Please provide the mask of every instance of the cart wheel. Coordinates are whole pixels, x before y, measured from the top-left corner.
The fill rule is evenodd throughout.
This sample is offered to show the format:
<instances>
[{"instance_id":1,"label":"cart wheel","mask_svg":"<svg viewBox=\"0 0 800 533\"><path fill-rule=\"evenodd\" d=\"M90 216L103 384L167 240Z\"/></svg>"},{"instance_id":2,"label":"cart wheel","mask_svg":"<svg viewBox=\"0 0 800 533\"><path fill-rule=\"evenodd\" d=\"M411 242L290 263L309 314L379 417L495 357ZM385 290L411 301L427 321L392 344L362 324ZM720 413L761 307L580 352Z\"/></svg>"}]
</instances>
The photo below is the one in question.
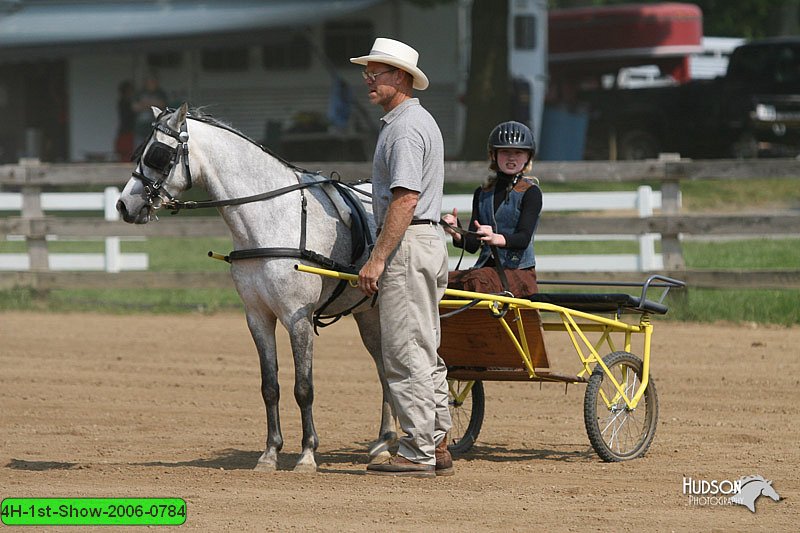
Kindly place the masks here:
<instances>
[{"instance_id":1,"label":"cart wheel","mask_svg":"<svg viewBox=\"0 0 800 533\"><path fill-rule=\"evenodd\" d=\"M645 454L651 443L655 433L658 415L658 403L655 385L651 379L635 410L628 409L623 399L619 395L601 367L597 364L590 378L586 390L584 404L584 420L590 443L603 461L614 462L636 458ZM641 383L642 375L642 361L637 357L627 352L613 352L602 359L617 382L621 384L628 398L633 396Z\"/></svg>"},{"instance_id":2,"label":"cart wheel","mask_svg":"<svg viewBox=\"0 0 800 533\"><path fill-rule=\"evenodd\" d=\"M448 379L448 404L453 424L449 434L448 448L452 454L462 454L471 449L479 434L483 422L485 401L484 400L484 389L481 381L464 381Z\"/></svg>"}]
</instances>

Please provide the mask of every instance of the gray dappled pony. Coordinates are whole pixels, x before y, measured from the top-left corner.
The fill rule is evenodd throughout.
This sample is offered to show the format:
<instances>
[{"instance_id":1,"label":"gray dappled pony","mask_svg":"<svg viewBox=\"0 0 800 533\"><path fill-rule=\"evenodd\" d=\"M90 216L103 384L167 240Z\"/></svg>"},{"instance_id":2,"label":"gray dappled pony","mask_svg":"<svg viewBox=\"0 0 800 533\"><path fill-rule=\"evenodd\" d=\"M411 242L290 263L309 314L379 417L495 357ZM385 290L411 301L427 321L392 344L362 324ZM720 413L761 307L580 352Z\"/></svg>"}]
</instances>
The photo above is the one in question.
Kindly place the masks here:
<instances>
[{"instance_id":1,"label":"gray dappled pony","mask_svg":"<svg viewBox=\"0 0 800 533\"><path fill-rule=\"evenodd\" d=\"M319 443L312 416L313 391L312 368L313 340L312 315L333 291L338 281L295 271L293 267L300 260L291 258L258 258L232 261L230 270L236 288L244 304L247 323L258 352L261 374L261 392L266 407L267 429L266 447L255 468L268 471L277 469L278 453L283 445L279 416L279 387L275 333L278 320L289 333L295 368L295 398L300 408L303 433L301 454L294 471L316 471L315 452ZM155 212L169 196L175 197L192 185L204 188L212 201L250 196L298 183L298 171L234 130L206 119L193 119L185 103L177 110L164 113L153 107L156 120L153 133L144 148L144 155L156 141L176 148L183 139L188 147L188 172L180 160L170 171L149 168L141 156L134 173L122 192L117 208L126 222L143 224L155 219ZM301 224L301 192L296 190L262 201L218 208L230 230L235 250L276 247L298 248ZM304 189L307 201L307 248L343 264L350 264L351 235L330 199L318 185ZM383 459L396 438L389 394L383 371L378 310L365 302L354 311L361 338L376 364L383 391L380 432L369 452L371 460ZM332 313L346 309L360 301L363 295L349 286L327 311ZM370 220L370 230L375 232L370 205L365 201ZM155 189L147 185L160 180L162 187ZM183 127L185 133L182 139L177 135Z\"/></svg>"}]
</instances>

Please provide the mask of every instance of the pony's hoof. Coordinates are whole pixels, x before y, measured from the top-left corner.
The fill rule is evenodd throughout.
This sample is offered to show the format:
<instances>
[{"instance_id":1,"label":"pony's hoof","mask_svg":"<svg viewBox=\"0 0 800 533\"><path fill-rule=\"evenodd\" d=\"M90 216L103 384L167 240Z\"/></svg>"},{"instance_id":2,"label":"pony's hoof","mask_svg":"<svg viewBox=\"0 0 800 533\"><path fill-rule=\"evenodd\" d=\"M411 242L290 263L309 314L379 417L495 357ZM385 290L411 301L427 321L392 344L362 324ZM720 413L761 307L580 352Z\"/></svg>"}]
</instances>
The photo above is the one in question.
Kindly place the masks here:
<instances>
[{"instance_id":1,"label":"pony's hoof","mask_svg":"<svg viewBox=\"0 0 800 533\"><path fill-rule=\"evenodd\" d=\"M310 459L301 459L294 467L293 471L297 473L317 473L317 466L312 456Z\"/></svg>"},{"instance_id":2,"label":"pony's hoof","mask_svg":"<svg viewBox=\"0 0 800 533\"><path fill-rule=\"evenodd\" d=\"M372 465L381 464L385 464L391 461L391 454L388 450L389 449L378 452L377 454L370 456L369 464L374 464Z\"/></svg>"},{"instance_id":3,"label":"pony's hoof","mask_svg":"<svg viewBox=\"0 0 800 533\"><path fill-rule=\"evenodd\" d=\"M293 471L297 473L317 473L317 466L314 464L298 464L294 467Z\"/></svg>"},{"instance_id":4,"label":"pony's hoof","mask_svg":"<svg viewBox=\"0 0 800 533\"><path fill-rule=\"evenodd\" d=\"M260 460L254 468L254 471L263 472L274 472L277 470L277 466L275 463L267 462L262 462Z\"/></svg>"},{"instance_id":5,"label":"pony's hoof","mask_svg":"<svg viewBox=\"0 0 800 533\"><path fill-rule=\"evenodd\" d=\"M370 458L378 457L390 453L391 447L395 445L397 441L396 434L394 433L387 433L379 440L374 443L370 448L368 452Z\"/></svg>"},{"instance_id":6,"label":"pony's hoof","mask_svg":"<svg viewBox=\"0 0 800 533\"><path fill-rule=\"evenodd\" d=\"M254 470L262 472L275 472L277 469L277 453L264 452L259 458Z\"/></svg>"}]
</instances>

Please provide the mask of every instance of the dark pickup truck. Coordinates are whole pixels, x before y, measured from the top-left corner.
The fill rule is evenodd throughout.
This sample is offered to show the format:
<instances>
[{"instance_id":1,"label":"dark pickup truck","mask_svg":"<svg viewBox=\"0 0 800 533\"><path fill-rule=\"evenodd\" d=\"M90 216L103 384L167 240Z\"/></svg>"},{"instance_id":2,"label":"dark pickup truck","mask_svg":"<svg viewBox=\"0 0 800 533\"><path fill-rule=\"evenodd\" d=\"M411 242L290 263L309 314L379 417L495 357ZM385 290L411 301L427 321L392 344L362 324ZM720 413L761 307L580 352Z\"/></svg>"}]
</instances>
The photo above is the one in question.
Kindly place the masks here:
<instances>
[{"instance_id":1,"label":"dark pickup truck","mask_svg":"<svg viewBox=\"0 0 800 533\"><path fill-rule=\"evenodd\" d=\"M726 75L712 80L691 81L682 85L628 89L595 90L581 94L581 99L589 108L589 120L585 159L614 159L625 160L653 158L664 152L679 153L682 157L699 158L747 158L773 156L792 157L800 154L800 37L753 41L736 48L731 55Z\"/></svg>"}]
</instances>

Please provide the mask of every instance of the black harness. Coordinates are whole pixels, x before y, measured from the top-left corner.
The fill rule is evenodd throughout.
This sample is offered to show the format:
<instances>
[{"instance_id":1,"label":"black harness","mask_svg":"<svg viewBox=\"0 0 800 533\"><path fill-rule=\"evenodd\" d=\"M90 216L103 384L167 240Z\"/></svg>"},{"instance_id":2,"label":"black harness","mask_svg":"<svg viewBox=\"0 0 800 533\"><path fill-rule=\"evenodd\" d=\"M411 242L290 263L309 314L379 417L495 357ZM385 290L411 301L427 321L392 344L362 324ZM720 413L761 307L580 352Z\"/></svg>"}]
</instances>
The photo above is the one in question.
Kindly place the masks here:
<instances>
[{"instance_id":1,"label":"black harness","mask_svg":"<svg viewBox=\"0 0 800 533\"><path fill-rule=\"evenodd\" d=\"M159 120L172 111L168 109L162 112L153 124L151 135L135 153L137 165L131 175L143 183L149 207L156 209L163 206L175 214L184 209L212 208L238 205L267 200L294 191L299 191L301 195L301 227L299 248L277 247L257 248L232 251L222 258L229 263L239 260L262 258L295 258L314 262L323 268L356 274L358 261L366 251L371 251L374 244L373 237L369 229L366 211L354 192L367 196L371 195L337 179L325 178L302 182L299 175L319 176L290 163L233 129L195 117L188 117L221 127L259 146L263 150L295 170L298 176L298 183L251 196L221 200L181 201L173 197L164 186L181 163L190 189L193 184L189 164L188 132L185 120L181 125L180 131L175 131ZM351 212L351 237L352 247L350 264L346 265L306 248L307 204L305 189L326 184L332 184ZM346 290L348 282L342 279L337 285L331 295L313 315L314 330L332 324L350 313L369 298L363 298L345 311L332 314L324 314L326 309ZM163 133L178 141L178 145L174 147L156 140L150 143L156 131ZM157 173L160 177L154 180L143 173L143 165Z\"/></svg>"},{"instance_id":2,"label":"black harness","mask_svg":"<svg viewBox=\"0 0 800 533\"><path fill-rule=\"evenodd\" d=\"M143 183L148 203L152 207L158 207L165 201L177 201L162 185L170 178L176 166L182 161L185 175L188 182L187 190L192 187L192 181L188 155L188 133L185 121L181 126L180 131L175 131L159 121L169 110L162 112L152 125L153 129L150 135L135 152L136 161L137 165L132 173L132 177L139 179ZM157 140L148 145L156 131L161 132L179 141L175 148ZM159 174L159 179L153 179L145 175L142 168L142 164L155 171Z\"/></svg>"}]
</instances>

